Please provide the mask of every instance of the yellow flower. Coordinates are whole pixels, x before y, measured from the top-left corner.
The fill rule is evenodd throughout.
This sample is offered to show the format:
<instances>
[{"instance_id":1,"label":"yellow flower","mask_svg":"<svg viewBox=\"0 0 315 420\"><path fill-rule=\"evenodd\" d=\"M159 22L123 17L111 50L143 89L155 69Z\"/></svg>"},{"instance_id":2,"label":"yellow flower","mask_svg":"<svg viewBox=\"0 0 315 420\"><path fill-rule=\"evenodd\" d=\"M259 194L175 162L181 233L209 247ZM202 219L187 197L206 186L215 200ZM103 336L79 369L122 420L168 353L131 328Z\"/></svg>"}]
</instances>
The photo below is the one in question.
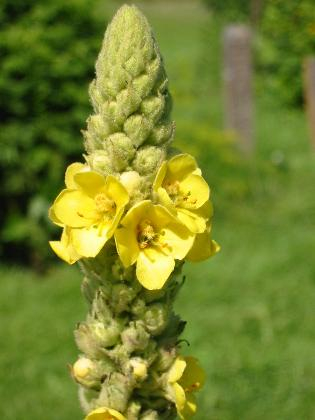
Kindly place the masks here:
<instances>
[{"instance_id":1,"label":"yellow flower","mask_svg":"<svg viewBox=\"0 0 315 420\"><path fill-rule=\"evenodd\" d=\"M115 177L111 176L104 177L95 171L89 170L86 166L79 163L74 163L67 168L65 180L67 188L60 193L56 199L50 212L50 217L54 223L68 228L67 238L62 238L59 245L53 244L53 248L61 258L72 261L67 254L72 249L82 257L95 257L100 251L106 242L113 234L123 213L125 205L129 202L129 197L127 191Z\"/></svg>"},{"instance_id":2,"label":"yellow flower","mask_svg":"<svg viewBox=\"0 0 315 420\"><path fill-rule=\"evenodd\" d=\"M105 407L101 407L94 410L88 414L85 418L85 420L126 420L126 419L122 414L117 411L116 410Z\"/></svg>"},{"instance_id":3,"label":"yellow flower","mask_svg":"<svg viewBox=\"0 0 315 420\"><path fill-rule=\"evenodd\" d=\"M169 209L189 230L195 233L201 233L205 231L206 227L206 223L212 215L212 207L209 201L210 191L208 184L201 175L201 172L194 158L187 154L180 154L163 163L160 168L156 176L153 186L153 190L157 197L159 202Z\"/></svg>"},{"instance_id":4,"label":"yellow flower","mask_svg":"<svg viewBox=\"0 0 315 420\"><path fill-rule=\"evenodd\" d=\"M64 227L61 237L61 241L50 241L49 243L54 252L62 259L68 263L73 264L81 258L81 255L78 254L74 248L71 242L71 229L67 227Z\"/></svg>"},{"instance_id":5,"label":"yellow flower","mask_svg":"<svg viewBox=\"0 0 315 420\"><path fill-rule=\"evenodd\" d=\"M194 243L192 247L186 257L187 260L193 262L197 262L205 260L216 254L216 253L220 251L220 245L215 241L211 239L211 226L207 226L207 228L205 232L196 235Z\"/></svg>"},{"instance_id":6,"label":"yellow flower","mask_svg":"<svg viewBox=\"0 0 315 420\"><path fill-rule=\"evenodd\" d=\"M150 290L154 290L162 288L175 266L175 259L182 260L186 255L192 246L195 235L190 232L185 226L178 222L170 212L161 205L153 205L151 201L145 200L132 207L121 221L122 227L118 228L115 233L115 239L118 253L125 267L128 267L136 263L136 272L139 282L146 288Z\"/></svg>"},{"instance_id":7,"label":"yellow flower","mask_svg":"<svg viewBox=\"0 0 315 420\"><path fill-rule=\"evenodd\" d=\"M192 357L184 357L178 356L168 374L168 385L170 397L175 403L178 414L180 418L185 420L188 419L196 413L197 407L194 395L194 392L198 391L203 385L205 381L205 374L203 370L196 359Z\"/></svg>"}]
</instances>

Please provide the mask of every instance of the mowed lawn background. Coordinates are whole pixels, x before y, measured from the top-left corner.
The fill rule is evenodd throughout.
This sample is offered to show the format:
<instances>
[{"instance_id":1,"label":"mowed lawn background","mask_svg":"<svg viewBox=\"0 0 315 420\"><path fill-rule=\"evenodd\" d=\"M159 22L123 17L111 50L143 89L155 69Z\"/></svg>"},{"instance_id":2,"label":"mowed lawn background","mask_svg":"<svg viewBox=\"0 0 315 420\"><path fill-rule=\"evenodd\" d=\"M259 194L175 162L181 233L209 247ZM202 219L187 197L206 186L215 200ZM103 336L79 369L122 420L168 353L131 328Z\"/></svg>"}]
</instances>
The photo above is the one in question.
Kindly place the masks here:
<instances>
[{"instance_id":1,"label":"mowed lawn background","mask_svg":"<svg viewBox=\"0 0 315 420\"><path fill-rule=\"evenodd\" d=\"M315 193L315 157L311 150L304 112L279 107L263 88L256 86L255 117L256 155L250 163L231 163L231 170L227 173L227 157L222 165L214 162L203 134L209 129L211 139L217 138L222 126L220 25L199 3L191 1L143 4L142 8L150 19L164 57L174 99L174 118L177 124L176 146L198 155L204 174L212 188L215 213L213 236L223 246L220 254L206 262L185 267L186 281L177 303L177 311L189 322L183 336L190 345L182 342L182 353L192 354L199 358L207 373L207 382L199 397L200 406L195 420L315 420ZM77 387L70 376L67 364L75 362L77 354L72 332L76 322L85 319L86 306L80 293L81 275L78 268L57 264L42 276L24 268L1 266L0 273L1 350L0 355L0 415L3 420L70 420L83 418L77 399ZM242 192L244 179L251 178L246 193ZM228 193L222 189L230 186L234 187Z\"/></svg>"}]
</instances>

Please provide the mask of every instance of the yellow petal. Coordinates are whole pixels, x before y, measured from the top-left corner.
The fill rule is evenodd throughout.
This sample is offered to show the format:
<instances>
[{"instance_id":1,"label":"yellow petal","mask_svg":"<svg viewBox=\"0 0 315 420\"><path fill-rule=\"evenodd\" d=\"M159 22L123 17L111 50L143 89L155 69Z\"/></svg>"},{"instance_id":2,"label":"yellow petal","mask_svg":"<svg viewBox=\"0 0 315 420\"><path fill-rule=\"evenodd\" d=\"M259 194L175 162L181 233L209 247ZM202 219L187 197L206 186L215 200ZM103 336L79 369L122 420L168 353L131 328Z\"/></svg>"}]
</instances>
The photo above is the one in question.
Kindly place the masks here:
<instances>
[{"instance_id":1,"label":"yellow petal","mask_svg":"<svg viewBox=\"0 0 315 420\"><path fill-rule=\"evenodd\" d=\"M147 210L144 217L152 222L155 228L157 232L158 231L168 224L176 222L176 218L172 215L168 209L161 205L151 205Z\"/></svg>"},{"instance_id":2,"label":"yellow petal","mask_svg":"<svg viewBox=\"0 0 315 420\"><path fill-rule=\"evenodd\" d=\"M76 183L84 193L88 196L92 198L103 188L105 187L105 177L98 173L99 172L91 171L86 171L84 172L80 172L75 174L74 176L74 180Z\"/></svg>"},{"instance_id":3,"label":"yellow petal","mask_svg":"<svg viewBox=\"0 0 315 420\"><path fill-rule=\"evenodd\" d=\"M153 183L153 191L157 192L158 190L161 186L166 175L167 171L167 162L163 162L158 171L156 175L155 179Z\"/></svg>"},{"instance_id":4,"label":"yellow petal","mask_svg":"<svg viewBox=\"0 0 315 420\"><path fill-rule=\"evenodd\" d=\"M168 375L168 382L172 383L176 382L181 378L183 374L187 364L185 358L181 356L178 356L170 369Z\"/></svg>"},{"instance_id":5,"label":"yellow petal","mask_svg":"<svg viewBox=\"0 0 315 420\"><path fill-rule=\"evenodd\" d=\"M186 392L186 402L183 408L179 414L182 419L184 420L189 419L196 414L197 408L196 400L193 394L189 393L187 394Z\"/></svg>"},{"instance_id":6,"label":"yellow petal","mask_svg":"<svg viewBox=\"0 0 315 420\"><path fill-rule=\"evenodd\" d=\"M202 176L202 172L200 168L198 168L194 170L193 173L194 174L201 176Z\"/></svg>"},{"instance_id":7,"label":"yellow petal","mask_svg":"<svg viewBox=\"0 0 315 420\"><path fill-rule=\"evenodd\" d=\"M173 258L181 260L185 257L191 248L194 242L195 235L189 231L186 227L178 223L173 223L162 229L159 238L159 242L161 245L161 249L167 254L171 255Z\"/></svg>"},{"instance_id":8,"label":"yellow petal","mask_svg":"<svg viewBox=\"0 0 315 420\"><path fill-rule=\"evenodd\" d=\"M178 208L177 211L177 216L178 218L191 232L196 233L200 233L204 232L206 228L206 224L207 220L202 217L201 217L196 213L192 211L186 209L182 209Z\"/></svg>"},{"instance_id":9,"label":"yellow petal","mask_svg":"<svg viewBox=\"0 0 315 420\"><path fill-rule=\"evenodd\" d=\"M220 246L213 240L212 240L209 232L205 231L204 233L197 234L193 245L186 258L189 261L193 262L197 262L205 260L216 254L216 253L220 251Z\"/></svg>"},{"instance_id":10,"label":"yellow petal","mask_svg":"<svg viewBox=\"0 0 315 420\"><path fill-rule=\"evenodd\" d=\"M209 199L210 193L210 189L206 181L201 176L197 175L191 174L184 179L180 184L180 191L182 195L188 197L187 200L182 200L178 206L189 209L196 209L202 206Z\"/></svg>"},{"instance_id":11,"label":"yellow petal","mask_svg":"<svg viewBox=\"0 0 315 420\"><path fill-rule=\"evenodd\" d=\"M111 176L107 176L106 179L106 184L105 188L106 194L110 198L116 203L117 207L123 207L127 204L129 200L129 196L127 191L125 188L115 177Z\"/></svg>"},{"instance_id":12,"label":"yellow petal","mask_svg":"<svg viewBox=\"0 0 315 420\"><path fill-rule=\"evenodd\" d=\"M195 210L193 210L195 214L196 214L201 217L202 217L207 220L209 220L213 215L213 206L210 200L208 200L199 208Z\"/></svg>"},{"instance_id":13,"label":"yellow petal","mask_svg":"<svg viewBox=\"0 0 315 420\"><path fill-rule=\"evenodd\" d=\"M68 166L67 170L66 168L65 179L65 183L67 188L70 189L77 189L78 187L75 181L74 180L74 175L79 172L83 170L88 168L87 165L77 162L74 163Z\"/></svg>"},{"instance_id":14,"label":"yellow petal","mask_svg":"<svg viewBox=\"0 0 315 420\"><path fill-rule=\"evenodd\" d=\"M109 237L112 237L119 223L124 211L124 207L121 207L117 209L114 217L112 220L106 222L102 222L108 226L108 233Z\"/></svg>"},{"instance_id":15,"label":"yellow petal","mask_svg":"<svg viewBox=\"0 0 315 420\"><path fill-rule=\"evenodd\" d=\"M55 214L53 207L53 206L49 208L48 215L51 221L55 224L62 227L63 225L60 220L59 220Z\"/></svg>"},{"instance_id":16,"label":"yellow petal","mask_svg":"<svg viewBox=\"0 0 315 420\"><path fill-rule=\"evenodd\" d=\"M66 227L63 231L60 241L50 241L49 243L54 252L62 259L68 263L73 264L81 258L81 257L76 251L73 247L70 241L70 238L67 230Z\"/></svg>"},{"instance_id":17,"label":"yellow petal","mask_svg":"<svg viewBox=\"0 0 315 420\"><path fill-rule=\"evenodd\" d=\"M149 210L149 209L153 207L152 201L148 200L144 200L134 205L127 213L121 221L122 226L129 226L131 229L131 226L135 227L139 222L141 220L148 217L146 217Z\"/></svg>"},{"instance_id":18,"label":"yellow petal","mask_svg":"<svg viewBox=\"0 0 315 420\"><path fill-rule=\"evenodd\" d=\"M115 233L115 239L117 251L120 258L124 266L128 267L136 262L139 254L139 248L137 240L137 234L134 228L129 228L123 227L117 229Z\"/></svg>"},{"instance_id":19,"label":"yellow petal","mask_svg":"<svg viewBox=\"0 0 315 420\"><path fill-rule=\"evenodd\" d=\"M126 418L119 412L113 409L112 409L105 407L101 407L94 410L88 414L85 418L85 420L126 420Z\"/></svg>"},{"instance_id":20,"label":"yellow petal","mask_svg":"<svg viewBox=\"0 0 315 420\"><path fill-rule=\"evenodd\" d=\"M186 367L183 374L179 380L179 384L185 389L185 392L193 392L198 390L204 385L205 381L205 373L199 364L198 360L196 358L189 356L184 358L186 362Z\"/></svg>"},{"instance_id":21,"label":"yellow petal","mask_svg":"<svg viewBox=\"0 0 315 420\"><path fill-rule=\"evenodd\" d=\"M91 225L92 221L90 215L94 214L95 206L94 200L90 198L81 191L63 190L56 199L53 205L53 210L57 218L65 225L72 227L82 227Z\"/></svg>"},{"instance_id":22,"label":"yellow petal","mask_svg":"<svg viewBox=\"0 0 315 420\"><path fill-rule=\"evenodd\" d=\"M148 248L140 252L137 261L137 266L136 271L137 277L140 283L146 288L150 290L154 290L161 289L174 269L175 265L174 259L170 256L167 256L157 250L153 248Z\"/></svg>"},{"instance_id":23,"label":"yellow petal","mask_svg":"<svg viewBox=\"0 0 315 420\"><path fill-rule=\"evenodd\" d=\"M173 387L175 402L176 407L179 415L181 415L181 413L184 409L186 402L186 397L185 392L181 386L176 382L171 386Z\"/></svg>"},{"instance_id":24,"label":"yellow petal","mask_svg":"<svg viewBox=\"0 0 315 420\"><path fill-rule=\"evenodd\" d=\"M160 187L161 188L158 188L157 192L156 192L159 203L164 206L170 211L174 214L176 211L173 201L170 198L167 192L164 188Z\"/></svg>"},{"instance_id":25,"label":"yellow petal","mask_svg":"<svg viewBox=\"0 0 315 420\"><path fill-rule=\"evenodd\" d=\"M175 156L169 160L168 165L168 169L166 177L170 180L176 180L181 181L190 174L197 168L197 164L195 160L191 155L185 154L181 154Z\"/></svg>"},{"instance_id":26,"label":"yellow petal","mask_svg":"<svg viewBox=\"0 0 315 420\"><path fill-rule=\"evenodd\" d=\"M72 239L73 245L77 252L84 257L95 257L101 250L109 238L108 231L108 227L100 225L95 225L91 227L86 228L74 229L72 231Z\"/></svg>"}]
</instances>

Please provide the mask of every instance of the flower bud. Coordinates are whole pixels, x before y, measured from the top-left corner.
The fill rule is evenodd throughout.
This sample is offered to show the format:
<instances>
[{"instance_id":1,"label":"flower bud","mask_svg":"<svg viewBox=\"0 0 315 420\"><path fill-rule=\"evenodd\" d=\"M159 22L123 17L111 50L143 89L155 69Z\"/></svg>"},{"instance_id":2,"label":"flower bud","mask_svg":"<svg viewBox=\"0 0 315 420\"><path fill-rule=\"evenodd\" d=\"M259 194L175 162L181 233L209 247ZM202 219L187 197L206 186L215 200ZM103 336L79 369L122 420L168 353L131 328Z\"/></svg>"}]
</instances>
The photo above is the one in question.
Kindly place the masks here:
<instances>
[{"instance_id":1,"label":"flower bud","mask_svg":"<svg viewBox=\"0 0 315 420\"><path fill-rule=\"evenodd\" d=\"M75 363L72 368L72 373L75 380L82 385L88 388L99 390L101 385L101 381L114 370L112 362L108 359L103 358L99 361L93 361L85 357L80 357Z\"/></svg>"},{"instance_id":2,"label":"flower bud","mask_svg":"<svg viewBox=\"0 0 315 420\"><path fill-rule=\"evenodd\" d=\"M151 134L148 140L151 144L160 145L166 142L171 140L173 138L175 130L175 127L173 122L168 122L168 123L157 126L153 129Z\"/></svg>"},{"instance_id":3,"label":"flower bud","mask_svg":"<svg viewBox=\"0 0 315 420\"><path fill-rule=\"evenodd\" d=\"M145 324L146 329L150 332L153 336L161 334L166 327L168 322L168 311L165 305L158 303L149 305L142 318Z\"/></svg>"},{"instance_id":4,"label":"flower bud","mask_svg":"<svg viewBox=\"0 0 315 420\"><path fill-rule=\"evenodd\" d=\"M130 395L132 391L132 387L130 382L128 378L120 373L114 372L106 378L103 383L97 402L98 405L110 407L120 412L125 412Z\"/></svg>"},{"instance_id":5,"label":"flower bud","mask_svg":"<svg viewBox=\"0 0 315 420\"><path fill-rule=\"evenodd\" d=\"M127 268L124 267L120 259L116 258L111 268L113 279L119 281L128 281L128 282L133 280L134 268L135 267L131 266Z\"/></svg>"},{"instance_id":6,"label":"flower bud","mask_svg":"<svg viewBox=\"0 0 315 420\"><path fill-rule=\"evenodd\" d=\"M79 379L83 379L88 375L90 371L93 367L93 362L89 359L85 357L80 357L75 363L72 368L72 371L75 378L79 380Z\"/></svg>"},{"instance_id":7,"label":"flower bud","mask_svg":"<svg viewBox=\"0 0 315 420\"><path fill-rule=\"evenodd\" d=\"M115 133L108 137L105 142L104 146L107 152L112 165L115 171L120 172L126 169L130 162L133 158L135 154L135 149L133 145L131 140L123 133Z\"/></svg>"},{"instance_id":8,"label":"flower bud","mask_svg":"<svg viewBox=\"0 0 315 420\"><path fill-rule=\"evenodd\" d=\"M154 122L159 120L163 113L165 105L165 98L162 94L158 96L151 96L148 98L144 99L141 105L141 109L144 115L146 115L150 117L150 119L154 121Z\"/></svg>"},{"instance_id":9,"label":"flower bud","mask_svg":"<svg viewBox=\"0 0 315 420\"><path fill-rule=\"evenodd\" d=\"M148 137L152 129L152 125L150 121L142 115L138 114L132 114L126 121L124 125L124 130L127 135L131 140L135 147L139 147Z\"/></svg>"},{"instance_id":10,"label":"flower bud","mask_svg":"<svg viewBox=\"0 0 315 420\"><path fill-rule=\"evenodd\" d=\"M154 175L157 169L165 158L165 151L159 147L151 146L146 146L138 150L135 158L133 162L133 168L141 175Z\"/></svg>"},{"instance_id":11,"label":"flower bud","mask_svg":"<svg viewBox=\"0 0 315 420\"><path fill-rule=\"evenodd\" d=\"M135 401L131 401L127 409L126 416L128 420L138 420L141 409L141 405L139 402Z\"/></svg>"},{"instance_id":12,"label":"flower bud","mask_svg":"<svg viewBox=\"0 0 315 420\"><path fill-rule=\"evenodd\" d=\"M159 352L158 357L155 363L154 364L155 369L161 372L163 372L169 370L176 358L176 352L174 347L169 349L170 348L165 348L161 347L158 351Z\"/></svg>"},{"instance_id":13,"label":"flower bud","mask_svg":"<svg viewBox=\"0 0 315 420\"><path fill-rule=\"evenodd\" d=\"M121 312L129 310L129 306L131 302L132 302L136 295L136 291L131 287L124 284L115 284L112 289L111 304L113 308L114 308L116 313L121 313Z\"/></svg>"},{"instance_id":14,"label":"flower bud","mask_svg":"<svg viewBox=\"0 0 315 420\"><path fill-rule=\"evenodd\" d=\"M143 299L137 298L133 303L131 310L132 313L138 317L139 317L144 314L146 307L146 305Z\"/></svg>"},{"instance_id":15,"label":"flower bud","mask_svg":"<svg viewBox=\"0 0 315 420\"><path fill-rule=\"evenodd\" d=\"M120 335L122 329L122 325L116 320L112 320L111 324L104 325L104 323L97 321L90 321L86 323L80 323L75 332L75 336L76 342L80 350L85 353L90 357L95 358L102 356L104 352L102 349L108 347L112 346L116 344Z\"/></svg>"},{"instance_id":16,"label":"flower bud","mask_svg":"<svg viewBox=\"0 0 315 420\"><path fill-rule=\"evenodd\" d=\"M130 322L130 326L124 330L121 334L121 338L124 345L128 352L131 353L137 350L144 350L148 344L150 335L145 331L144 324L140 321L136 321L134 322Z\"/></svg>"},{"instance_id":17,"label":"flower bud","mask_svg":"<svg viewBox=\"0 0 315 420\"><path fill-rule=\"evenodd\" d=\"M120 181L126 189L131 198L135 191L140 188L141 178L137 171L129 171L127 172L123 172L120 176Z\"/></svg>"},{"instance_id":18,"label":"flower bud","mask_svg":"<svg viewBox=\"0 0 315 420\"><path fill-rule=\"evenodd\" d=\"M138 358L134 357L136 358L131 358L129 363L132 368L132 372L136 379L142 381L146 379L147 375L147 365L146 361L140 358Z\"/></svg>"},{"instance_id":19,"label":"flower bud","mask_svg":"<svg viewBox=\"0 0 315 420\"><path fill-rule=\"evenodd\" d=\"M140 420L159 420L160 417L159 416L158 412L154 410L149 410L142 414L142 417L141 415Z\"/></svg>"},{"instance_id":20,"label":"flower bud","mask_svg":"<svg viewBox=\"0 0 315 420\"><path fill-rule=\"evenodd\" d=\"M114 171L108 152L104 150L98 150L86 156L87 161L89 165L92 169L101 173L105 176L112 173Z\"/></svg>"},{"instance_id":21,"label":"flower bud","mask_svg":"<svg viewBox=\"0 0 315 420\"><path fill-rule=\"evenodd\" d=\"M107 325L111 323L113 319L113 314L111 309L108 304L108 299L106 299L106 296L103 291L99 288L92 303L91 310L91 315L92 316L87 319L92 319L92 321L97 320Z\"/></svg>"},{"instance_id":22,"label":"flower bud","mask_svg":"<svg viewBox=\"0 0 315 420\"><path fill-rule=\"evenodd\" d=\"M95 141L96 140L97 140L98 146L99 149L100 147L103 139L110 135L111 131L109 124L100 116L102 115L93 115L89 117L87 121L87 125L88 131Z\"/></svg>"}]
</instances>

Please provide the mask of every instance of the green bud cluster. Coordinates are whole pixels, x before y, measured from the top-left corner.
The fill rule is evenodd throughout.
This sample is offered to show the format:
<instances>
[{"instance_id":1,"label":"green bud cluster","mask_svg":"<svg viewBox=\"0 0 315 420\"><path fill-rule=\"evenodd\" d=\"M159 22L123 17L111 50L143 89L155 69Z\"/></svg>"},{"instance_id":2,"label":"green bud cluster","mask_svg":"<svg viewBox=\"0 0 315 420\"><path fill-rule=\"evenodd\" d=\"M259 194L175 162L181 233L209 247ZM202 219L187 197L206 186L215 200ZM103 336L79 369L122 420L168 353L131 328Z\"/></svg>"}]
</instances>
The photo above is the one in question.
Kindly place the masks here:
<instances>
[{"instance_id":1,"label":"green bud cluster","mask_svg":"<svg viewBox=\"0 0 315 420\"><path fill-rule=\"evenodd\" d=\"M135 6L123 6L117 13L106 32L101 50L96 65L96 77L90 87L90 95L94 110L94 114L88 119L87 129L84 133L87 154L86 158L91 168L100 172L105 175L112 174L120 174L134 171L139 174L141 179L138 186L141 192L139 199L145 199L149 195L148 183L153 177L157 169L166 156L167 149L174 135L174 124L170 118L172 102L168 89L168 80L165 73L162 58L148 22L141 12Z\"/></svg>"},{"instance_id":2,"label":"green bud cluster","mask_svg":"<svg viewBox=\"0 0 315 420\"><path fill-rule=\"evenodd\" d=\"M176 417L175 403L167 394L166 375L178 355L178 339L186 324L173 312L174 299L182 283L180 262L176 267L167 284L162 290L150 291L143 288L137 280L134 266L125 269L116 253L112 238L95 259L81 259L80 265L85 276L82 285L82 291L89 305L89 311L86 320L78 324L75 333L75 339L81 354L72 368L73 377L79 385L79 396L84 413L88 413L99 407L108 407L121 413L129 420L143 420L172 419ZM96 65L96 77L89 88L94 113L88 120L84 133L87 162L91 168L105 175L111 174L119 178L130 194L130 205L146 198L150 195L154 177L162 161L167 157L174 132L174 123L170 120L171 98L167 87L168 83L161 56L147 20L135 6L122 6L108 27Z\"/></svg>"},{"instance_id":3,"label":"green bud cluster","mask_svg":"<svg viewBox=\"0 0 315 420\"><path fill-rule=\"evenodd\" d=\"M104 258L100 256L93 260L83 260L80 264L85 275L84 286L97 283L92 301L90 291L88 297L90 308L86 321L78 324L75 333L76 344L82 353L72 369L73 376L80 386L80 398L82 407L87 413L98 407L106 406L125 414L127 419L174 419L174 404L163 396L163 375L169 370L177 355L177 347L178 335L182 332L183 323L174 313L172 308L175 297L181 285L180 267L176 270L166 288L161 292L151 292L145 289L136 281L133 267L131 272L123 268L118 257Z\"/></svg>"}]
</instances>

